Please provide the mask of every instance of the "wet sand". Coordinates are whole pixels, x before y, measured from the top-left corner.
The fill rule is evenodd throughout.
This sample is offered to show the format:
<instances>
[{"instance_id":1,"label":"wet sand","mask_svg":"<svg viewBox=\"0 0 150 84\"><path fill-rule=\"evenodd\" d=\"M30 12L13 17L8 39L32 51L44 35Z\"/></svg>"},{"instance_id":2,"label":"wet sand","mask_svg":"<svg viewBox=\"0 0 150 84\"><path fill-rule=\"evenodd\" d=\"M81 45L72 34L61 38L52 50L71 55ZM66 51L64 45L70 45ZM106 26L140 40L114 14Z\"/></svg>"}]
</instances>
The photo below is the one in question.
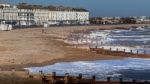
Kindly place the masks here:
<instances>
[{"instance_id":1,"label":"wet sand","mask_svg":"<svg viewBox=\"0 0 150 84\"><path fill-rule=\"evenodd\" d=\"M71 61L97 60L106 59L119 59L123 58L123 57L98 54L91 52L87 49L85 49L75 48L74 46L63 42L67 37L67 36L73 32L78 32L93 29L107 29L122 28L126 29L130 27L131 26L144 26L143 24L135 25L136 24L132 25L133 24L129 25L113 25L93 26L80 26L54 27L50 27L45 30L46 32L47 33L42 33L42 29L44 28L37 28L21 29L9 31L0 31L0 68L3 70L18 69L20 70L21 68L33 66L41 66L56 63L56 62Z\"/></svg>"}]
</instances>

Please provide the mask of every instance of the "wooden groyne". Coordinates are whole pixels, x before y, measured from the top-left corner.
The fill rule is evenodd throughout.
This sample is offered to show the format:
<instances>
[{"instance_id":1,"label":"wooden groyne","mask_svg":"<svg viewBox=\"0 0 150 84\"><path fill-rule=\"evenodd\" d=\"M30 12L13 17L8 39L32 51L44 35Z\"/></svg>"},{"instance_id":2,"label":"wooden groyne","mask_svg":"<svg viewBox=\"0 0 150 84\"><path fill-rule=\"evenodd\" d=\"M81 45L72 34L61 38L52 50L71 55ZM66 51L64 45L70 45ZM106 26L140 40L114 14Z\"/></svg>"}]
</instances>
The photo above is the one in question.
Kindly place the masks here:
<instances>
[{"instance_id":1,"label":"wooden groyne","mask_svg":"<svg viewBox=\"0 0 150 84\"><path fill-rule=\"evenodd\" d=\"M104 47L100 48L94 47L96 48L93 48L89 47L90 51L93 52L97 53L98 54L108 55L115 56L119 56L132 57L150 57L150 55L148 54L146 54L145 50L143 53L139 53L138 49L135 54L134 52L133 54L133 50L130 50L130 52L126 52L126 49L122 50L124 51L119 51L119 49L116 49L116 51L112 51L112 49L111 47L108 51L108 49L104 49Z\"/></svg>"},{"instance_id":2,"label":"wooden groyne","mask_svg":"<svg viewBox=\"0 0 150 84\"><path fill-rule=\"evenodd\" d=\"M54 72L50 75L46 75L42 73L39 74L40 78L43 83L44 84L150 84L150 82L148 81L140 81L134 80L128 81L124 81L123 78L119 78L118 81L111 80L111 77L106 77L108 78L104 81L98 81L96 80L96 76L92 76L91 78L87 79L88 78L83 78L83 76L84 75L80 74L77 76L72 76L68 74L70 73L66 73L65 76L60 76L56 75L56 72ZM31 77L31 74L30 77L31 78L33 78L34 76Z\"/></svg>"}]
</instances>

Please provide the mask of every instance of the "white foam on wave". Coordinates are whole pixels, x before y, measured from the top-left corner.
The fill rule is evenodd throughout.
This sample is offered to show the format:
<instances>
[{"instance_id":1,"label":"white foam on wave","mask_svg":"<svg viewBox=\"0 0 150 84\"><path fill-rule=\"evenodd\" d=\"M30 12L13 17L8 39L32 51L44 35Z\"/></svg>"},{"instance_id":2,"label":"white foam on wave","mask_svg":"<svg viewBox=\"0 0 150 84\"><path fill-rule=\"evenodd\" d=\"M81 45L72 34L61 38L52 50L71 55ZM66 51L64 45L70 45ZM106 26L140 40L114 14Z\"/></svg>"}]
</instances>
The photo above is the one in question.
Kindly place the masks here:
<instances>
[{"instance_id":1,"label":"white foam on wave","mask_svg":"<svg viewBox=\"0 0 150 84\"><path fill-rule=\"evenodd\" d=\"M92 45L94 45L100 47L104 47L106 49L110 49L110 46L114 52L115 51L116 51L118 47L119 51L123 51L125 48L126 52L130 52L132 48L132 52L136 54L138 49L138 53L142 53L143 55L143 53L150 54L150 47L146 47L145 49L145 45L149 45L150 37L150 33L147 33L146 30L139 30L137 29L136 31L132 30L121 30L118 29L114 30L106 30L94 31L88 35L89 37L88 41L87 42ZM83 43L87 43L85 42L80 41L79 43L81 44ZM143 29L145 29L144 27ZM93 39L94 38L96 39Z\"/></svg>"},{"instance_id":2,"label":"white foam on wave","mask_svg":"<svg viewBox=\"0 0 150 84\"><path fill-rule=\"evenodd\" d=\"M129 69L136 70L150 70L150 59L131 58L125 58L127 59L117 60L105 60L89 61L85 61L71 62L67 62L57 63L55 64L42 67L35 67L25 68L31 72L29 73L38 73L39 71L43 71L45 73L57 72L60 75L67 73L69 73L73 75L79 75L77 74L81 73L85 75L89 75L90 76L95 75L99 78L105 78L110 73L114 73L110 76L114 77L115 76L119 76L122 74L117 73L117 71Z\"/></svg>"}]
</instances>

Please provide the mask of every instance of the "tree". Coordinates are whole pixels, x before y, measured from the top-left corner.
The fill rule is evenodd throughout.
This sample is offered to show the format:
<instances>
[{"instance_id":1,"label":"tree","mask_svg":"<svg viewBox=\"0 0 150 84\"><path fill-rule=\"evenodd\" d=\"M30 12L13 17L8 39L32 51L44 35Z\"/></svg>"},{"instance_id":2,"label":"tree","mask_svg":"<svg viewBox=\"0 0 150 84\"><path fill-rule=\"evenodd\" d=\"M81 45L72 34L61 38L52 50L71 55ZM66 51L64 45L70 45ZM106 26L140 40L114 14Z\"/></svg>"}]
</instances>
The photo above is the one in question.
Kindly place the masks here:
<instances>
[{"instance_id":1,"label":"tree","mask_svg":"<svg viewBox=\"0 0 150 84\"><path fill-rule=\"evenodd\" d=\"M136 22L136 20L134 18L130 17L124 17L120 19L120 23L127 24L135 24Z\"/></svg>"}]
</instances>

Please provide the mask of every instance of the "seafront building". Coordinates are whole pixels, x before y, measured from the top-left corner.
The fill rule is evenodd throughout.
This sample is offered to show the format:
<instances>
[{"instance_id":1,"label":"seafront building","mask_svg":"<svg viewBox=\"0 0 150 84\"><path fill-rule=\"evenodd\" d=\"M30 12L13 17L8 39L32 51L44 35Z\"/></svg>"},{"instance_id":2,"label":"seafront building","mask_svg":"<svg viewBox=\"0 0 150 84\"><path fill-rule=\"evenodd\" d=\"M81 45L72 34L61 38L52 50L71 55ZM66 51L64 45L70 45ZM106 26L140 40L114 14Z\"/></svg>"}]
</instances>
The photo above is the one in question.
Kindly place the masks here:
<instances>
[{"instance_id":1,"label":"seafront building","mask_svg":"<svg viewBox=\"0 0 150 84\"><path fill-rule=\"evenodd\" d=\"M87 11L67 11L63 10L65 11L59 10L61 11L56 10L42 9L37 9L39 8L34 9L24 8L19 8L16 6L11 6L8 4L4 5L6 4L0 4L0 22L4 24L5 22L5 24L20 25L44 25L42 24L47 23L49 25L62 25L69 24L67 25L76 24L80 24L82 25L89 24L89 12Z\"/></svg>"}]
</instances>

